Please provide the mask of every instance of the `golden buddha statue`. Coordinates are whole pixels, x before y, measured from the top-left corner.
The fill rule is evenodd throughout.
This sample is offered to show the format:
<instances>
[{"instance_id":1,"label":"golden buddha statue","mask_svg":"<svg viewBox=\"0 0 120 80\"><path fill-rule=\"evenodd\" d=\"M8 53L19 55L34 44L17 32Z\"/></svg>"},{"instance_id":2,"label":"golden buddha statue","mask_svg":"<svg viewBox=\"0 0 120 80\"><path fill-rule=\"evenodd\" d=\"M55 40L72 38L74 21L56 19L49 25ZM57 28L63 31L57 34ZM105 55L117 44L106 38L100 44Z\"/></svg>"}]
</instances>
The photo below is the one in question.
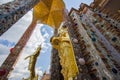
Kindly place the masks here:
<instances>
[{"instance_id":1,"label":"golden buddha statue","mask_svg":"<svg viewBox=\"0 0 120 80\"><path fill-rule=\"evenodd\" d=\"M29 63L28 69L30 72L30 78L27 80L38 80L38 75L35 74L35 66L37 59L38 55L39 56L41 48L41 46L38 46L38 47L35 52L31 55L25 58L25 59L30 58Z\"/></svg>"},{"instance_id":2,"label":"golden buddha statue","mask_svg":"<svg viewBox=\"0 0 120 80\"><path fill-rule=\"evenodd\" d=\"M64 26L60 28L58 34L59 32L59 36L57 37L52 37L50 41L54 49L55 48L58 50L60 59L60 63L62 67L61 73L63 74L64 78L64 80L73 80L76 76L78 72L78 68L76 62L73 50L72 45L70 41L69 34L68 36L67 28Z\"/></svg>"}]
</instances>

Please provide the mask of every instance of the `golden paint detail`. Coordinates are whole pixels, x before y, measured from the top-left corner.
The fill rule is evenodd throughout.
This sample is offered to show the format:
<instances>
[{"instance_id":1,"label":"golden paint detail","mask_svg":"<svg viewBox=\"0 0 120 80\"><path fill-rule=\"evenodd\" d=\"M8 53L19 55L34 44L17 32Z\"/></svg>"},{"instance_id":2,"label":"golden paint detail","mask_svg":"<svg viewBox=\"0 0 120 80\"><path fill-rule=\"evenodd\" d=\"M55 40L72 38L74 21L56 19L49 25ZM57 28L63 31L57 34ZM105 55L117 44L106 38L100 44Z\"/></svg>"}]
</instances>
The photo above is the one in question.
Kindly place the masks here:
<instances>
[{"instance_id":1,"label":"golden paint detail","mask_svg":"<svg viewBox=\"0 0 120 80\"><path fill-rule=\"evenodd\" d=\"M59 28L59 36L57 37L52 37L51 39L51 43L54 49L55 48L58 50L60 59L60 63L62 67L61 73L63 74L64 78L64 80L73 80L74 76L75 78L78 73L78 69L75 58L74 53L71 42L70 41L69 34L68 36L67 28L63 28L63 26L60 30Z\"/></svg>"},{"instance_id":2,"label":"golden paint detail","mask_svg":"<svg viewBox=\"0 0 120 80\"><path fill-rule=\"evenodd\" d=\"M28 80L38 80L38 74L35 74L35 66L37 59L38 55L39 56L41 48L41 46L38 46L38 47L35 52L31 55L25 58L25 59L30 58L29 63L28 69L30 72L30 76Z\"/></svg>"},{"instance_id":3,"label":"golden paint detail","mask_svg":"<svg viewBox=\"0 0 120 80\"><path fill-rule=\"evenodd\" d=\"M58 28L63 20L63 16L64 14L63 13L65 8L65 4L64 4L63 0L40 0L40 1L33 9L33 19L40 22L41 23L46 24L54 28Z\"/></svg>"}]
</instances>

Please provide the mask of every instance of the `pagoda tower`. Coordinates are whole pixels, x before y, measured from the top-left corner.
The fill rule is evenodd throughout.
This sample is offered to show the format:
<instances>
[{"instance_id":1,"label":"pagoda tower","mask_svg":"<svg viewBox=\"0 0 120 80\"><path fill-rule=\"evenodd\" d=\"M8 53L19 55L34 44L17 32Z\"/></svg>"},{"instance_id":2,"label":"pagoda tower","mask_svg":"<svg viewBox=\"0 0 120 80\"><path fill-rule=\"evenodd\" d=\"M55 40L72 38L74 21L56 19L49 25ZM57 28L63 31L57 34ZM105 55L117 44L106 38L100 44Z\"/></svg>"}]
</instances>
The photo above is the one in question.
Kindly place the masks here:
<instances>
[{"instance_id":1,"label":"pagoda tower","mask_svg":"<svg viewBox=\"0 0 120 80\"><path fill-rule=\"evenodd\" d=\"M120 1L119 0L113 1L115 0L94 0L94 2L93 2L89 5L83 3L81 4L79 9L76 9L72 8L69 13L68 16L67 21L63 24L63 28L65 25L68 32L74 53L74 56L76 60L77 66L79 71L77 75L71 79L69 80L119 80L120 78L120 40L120 13L119 11L120 7L118 3L120 3ZM51 72L51 80L66 80L66 76L64 76L60 77L56 75L63 75L65 74L60 71L62 71L64 66L60 65L59 65L58 61L55 62L55 60L60 60L59 61L61 65L61 60L65 60L65 57L61 58L59 51L59 48L57 53L53 56L52 55ZM60 42L55 41L57 45L61 45ZM71 63L71 61L68 61L68 63L66 63L66 65ZM57 37L59 37L60 36L59 31ZM52 44L53 46L55 45L53 44ZM69 50L68 53L69 55ZM53 67L54 64L54 69ZM57 67L57 71L56 69Z\"/></svg>"}]
</instances>

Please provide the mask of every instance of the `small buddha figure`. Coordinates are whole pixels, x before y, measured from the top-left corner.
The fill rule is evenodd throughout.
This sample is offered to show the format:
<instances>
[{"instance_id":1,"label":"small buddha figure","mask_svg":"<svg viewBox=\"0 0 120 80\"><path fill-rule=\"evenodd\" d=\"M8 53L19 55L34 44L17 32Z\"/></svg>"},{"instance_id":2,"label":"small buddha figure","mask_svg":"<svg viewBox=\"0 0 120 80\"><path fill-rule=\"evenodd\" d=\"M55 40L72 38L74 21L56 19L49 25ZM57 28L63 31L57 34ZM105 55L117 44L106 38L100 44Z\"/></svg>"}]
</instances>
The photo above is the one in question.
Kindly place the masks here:
<instances>
[{"instance_id":1,"label":"small buddha figure","mask_svg":"<svg viewBox=\"0 0 120 80\"><path fill-rule=\"evenodd\" d=\"M31 55L25 58L25 59L30 58L29 63L28 69L30 72L30 80L38 80L38 75L35 75L35 66L37 59L38 55L39 56L41 48L41 46L38 46L38 47L35 52Z\"/></svg>"},{"instance_id":2,"label":"small buddha figure","mask_svg":"<svg viewBox=\"0 0 120 80\"><path fill-rule=\"evenodd\" d=\"M63 27L59 29L59 36L57 37L52 37L51 39L51 43L54 49L55 48L58 50L60 59L60 63L62 67L61 73L63 74L64 78L64 80L73 80L76 76L78 72L78 68L76 63L73 50L70 40L67 30L67 27L63 26Z\"/></svg>"}]
</instances>

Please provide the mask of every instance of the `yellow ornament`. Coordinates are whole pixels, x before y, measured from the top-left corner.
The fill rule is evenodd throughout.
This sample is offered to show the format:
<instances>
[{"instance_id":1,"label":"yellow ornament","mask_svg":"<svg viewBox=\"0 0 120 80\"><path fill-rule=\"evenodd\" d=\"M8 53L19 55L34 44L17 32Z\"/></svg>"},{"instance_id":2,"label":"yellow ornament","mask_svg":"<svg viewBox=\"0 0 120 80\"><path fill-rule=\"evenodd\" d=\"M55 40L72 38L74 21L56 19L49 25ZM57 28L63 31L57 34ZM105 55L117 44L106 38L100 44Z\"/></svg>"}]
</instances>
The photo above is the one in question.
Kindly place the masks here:
<instances>
[{"instance_id":1,"label":"yellow ornament","mask_svg":"<svg viewBox=\"0 0 120 80\"><path fill-rule=\"evenodd\" d=\"M53 37L51 38L51 42L52 46L58 50L60 59L60 63L62 67L61 73L63 74L64 78L64 80L73 80L76 76L78 73L78 69L75 58L71 42L70 43L70 39L68 35L67 28L62 27L62 28L59 29L59 36L57 37Z\"/></svg>"}]
</instances>

